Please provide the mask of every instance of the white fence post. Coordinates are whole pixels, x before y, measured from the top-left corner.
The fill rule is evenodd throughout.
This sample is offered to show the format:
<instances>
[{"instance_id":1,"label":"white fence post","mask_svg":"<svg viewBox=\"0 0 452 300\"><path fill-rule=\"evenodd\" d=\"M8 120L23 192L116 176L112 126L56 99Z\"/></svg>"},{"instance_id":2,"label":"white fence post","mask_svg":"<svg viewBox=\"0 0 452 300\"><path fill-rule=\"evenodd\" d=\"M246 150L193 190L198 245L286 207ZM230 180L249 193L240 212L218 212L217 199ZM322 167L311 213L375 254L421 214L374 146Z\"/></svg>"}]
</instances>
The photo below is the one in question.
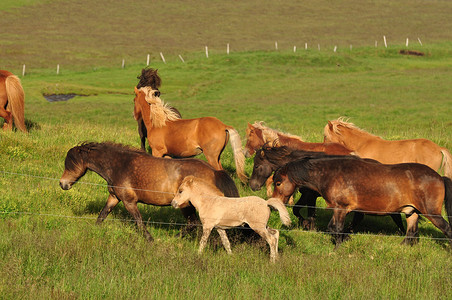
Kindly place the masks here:
<instances>
[{"instance_id":1,"label":"white fence post","mask_svg":"<svg viewBox=\"0 0 452 300\"><path fill-rule=\"evenodd\" d=\"M147 54L147 60L146 65L149 66L150 60L150 54Z\"/></svg>"},{"instance_id":2,"label":"white fence post","mask_svg":"<svg viewBox=\"0 0 452 300\"><path fill-rule=\"evenodd\" d=\"M208 51L208 46L205 46L205 50L206 58L210 57L209 56Z\"/></svg>"},{"instance_id":3,"label":"white fence post","mask_svg":"<svg viewBox=\"0 0 452 300\"><path fill-rule=\"evenodd\" d=\"M184 63L185 63L185 62L181 55L179 55L180 60Z\"/></svg>"},{"instance_id":4,"label":"white fence post","mask_svg":"<svg viewBox=\"0 0 452 300\"><path fill-rule=\"evenodd\" d=\"M125 59L122 59L122 68L126 67L125 66Z\"/></svg>"},{"instance_id":5,"label":"white fence post","mask_svg":"<svg viewBox=\"0 0 452 300\"><path fill-rule=\"evenodd\" d=\"M419 37L418 36L418 41L421 46L423 46L421 41Z\"/></svg>"},{"instance_id":6,"label":"white fence post","mask_svg":"<svg viewBox=\"0 0 452 300\"><path fill-rule=\"evenodd\" d=\"M25 73L26 67L24 63L22 71L22 76L25 76Z\"/></svg>"},{"instance_id":7,"label":"white fence post","mask_svg":"<svg viewBox=\"0 0 452 300\"><path fill-rule=\"evenodd\" d=\"M387 48L387 45L386 36L383 36L385 48Z\"/></svg>"},{"instance_id":8,"label":"white fence post","mask_svg":"<svg viewBox=\"0 0 452 300\"><path fill-rule=\"evenodd\" d=\"M58 65L57 63L57 69L56 74L59 75L60 67L59 63Z\"/></svg>"},{"instance_id":9,"label":"white fence post","mask_svg":"<svg viewBox=\"0 0 452 300\"><path fill-rule=\"evenodd\" d=\"M227 43L227 55L229 55L230 47L229 48L229 43Z\"/></svg>"},{"instance_id":10,"label":"white fence post","mask_svg":"<svg viewBox=\"0 0 452 300\"><path fill-rule=\"evenodd\" d=\"M161 56L163 62L166 64L166 62L162 52L160 52L160 56Z\"/></svg>"}]
</instances>

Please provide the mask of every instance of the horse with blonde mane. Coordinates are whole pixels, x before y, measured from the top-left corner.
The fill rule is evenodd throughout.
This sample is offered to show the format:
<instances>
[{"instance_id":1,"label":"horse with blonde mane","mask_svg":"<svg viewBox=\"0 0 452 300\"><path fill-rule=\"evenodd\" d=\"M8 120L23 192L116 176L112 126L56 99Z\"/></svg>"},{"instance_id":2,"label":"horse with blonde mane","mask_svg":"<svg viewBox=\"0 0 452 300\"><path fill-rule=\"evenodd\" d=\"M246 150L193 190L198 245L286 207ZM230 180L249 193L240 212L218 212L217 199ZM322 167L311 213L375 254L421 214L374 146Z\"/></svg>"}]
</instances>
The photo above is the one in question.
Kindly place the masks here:
<instances>
[{"instance_id":1,"label":"horse with blonde mane","mask_svg":"<svg viewBox=\"0 0 452 300\"><path fill-rule=\"evenodd\" d=\"M193 119L181 119L154 93L157 92L150 87L144 87L139 89L135 88L134 109L134 118L142 117L148 132L148 142L153 156L160 157L168 156L177 158L192 157L204 153L207 160L216 170L223 170L220 160L220 156L229 140L230 140L234 155L237 175L242 182L247 182L247 177L244 171L244 165L245 159L239 134L233 127L226 125L214 117L205 117Z\"/></svg>"},{"instance_id":2,"label":"horse with blonde mane","mask_svg":"<svg viewBox=\"0 0 452 300\"><path fill-rule=\"evenodd\" d=\"M280 215L280 218L284 225L289 226L291 222L287 209L279 200L272 198L267 201L256 196L237 198L224 197L223 193L213 185L199 178L192 176L187 176L182 182L174 198L171 203L174 208L183 208L191 203L197 210L203 226L203 234L201 238L198 253L201 254L206 245L209 236L213 228L216 228L221 238L221 240L228 254L232 253L230 244L225 229L240 226L247 223L253 230L266 240L270 247L270 259L273 263L277 259L278 249L279 231L268 227L267 225L271 212L269 206L277 209Z\"/></svg>"},{"instance_id":3,"label":"horse with blonde mane","mask_svg":"<svg viewBox=\"0 0 452 300\"><path fill-rule=\"evenodd\" d=\"M353 150L355 154L363 158L371 158L385 164L407 163L412 162L424 164L436 171L443 170L445 176L452 178L452 157L449 151L445 148L439 146L433 142L427 139L389 140L385 140L380 137L371 134L359 128L352 123L346 122L343 117L329 122L324 129L324 142L330 142L339 143L348 148Z\"/></svg>"},{"instance_id":4,"label":"horse with blonde mane","mask_svg":"<svg viewBox=\"0 0 452 300\"><path fill-rule=\"evenodd\" d=\"M144 68L139 76L136 78L140 80L136 87L138 89L146 86L150 87L154 90L157 97L161 96L160 95L159 87L161 86L161 79L157 72L157 69L148 68ZM146 143L147 133L147 129L141 116L137 116L138 130L141 144L141 148L144 152L146 149L145 145ZM174 107L168 106L172 110L181 118L180 112Z\"/></svg>"},{"instance_id":5,"label":"horse with blonde mane","mask_svg":"<svg viewBox=\"0 0 452 300\"><path fill-rule=\"evenodd\" d=\"M334 143L314 143L304 142L301 137L292 134L284 133L268 127L264 125L262 121L260 122L256 122L252 125L248 123L246 131L246 137L247 141L245 147L245 155L248 157L254 154L256 150L260 149L266 144L270 145L274 147L285 146L295 150L322 152L333 155L347 155L352 154L352 151L340 144Z\"/></svg>"},{"instance_id":6,"label":"horse with blonde mane","mask_svg":"<svg viewBox=\"0 0 452 300\"><path fill-rule=\"evenodd\" d=\"M6 121L3 125L3 130L12 130L13 122L16 127L23 132L27 132L24 115L24 100L25 96L24 91L19 78L8 71L4 70L0 70L0 117Z\"/></svg>"}]
</instances>

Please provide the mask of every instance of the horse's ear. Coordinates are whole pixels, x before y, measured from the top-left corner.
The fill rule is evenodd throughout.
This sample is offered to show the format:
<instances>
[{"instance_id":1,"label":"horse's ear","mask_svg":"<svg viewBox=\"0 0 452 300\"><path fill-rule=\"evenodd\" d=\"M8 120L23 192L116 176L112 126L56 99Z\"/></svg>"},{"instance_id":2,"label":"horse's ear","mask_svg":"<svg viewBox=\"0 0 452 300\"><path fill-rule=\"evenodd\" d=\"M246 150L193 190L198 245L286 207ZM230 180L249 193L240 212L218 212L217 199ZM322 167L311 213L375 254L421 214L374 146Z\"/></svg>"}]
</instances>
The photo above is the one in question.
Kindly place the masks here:
<instances>
[{"instance_id":1,"label":"horse's ear","mask_svg":"<svg viewBox=\"0 0 452 300\"><path fill-rule=\"evenodd\" d=\"M135 94L137 94L139 90L138 90L136 86L134 88Z\"/></svg>"},{"instance_id":2,"label":"horse's ear","mask_svg":"<svg viewBox=\"0 0 452 300\"><path fill-rule=\"evenodd\" d=\"M328 126L330 130L333 130L333 125L331 121L328 121Z\"/></svg>"},{"instance_id":3,"label":"horse's ear","mask_svg":"<svg viewBox=\"0 0 452 300\"><path fill-rule=\"evenodd\" d=\"M265 154L264 151L260 151L260 154L261 158L265 158Z\"/></svg>"}]
</instances>

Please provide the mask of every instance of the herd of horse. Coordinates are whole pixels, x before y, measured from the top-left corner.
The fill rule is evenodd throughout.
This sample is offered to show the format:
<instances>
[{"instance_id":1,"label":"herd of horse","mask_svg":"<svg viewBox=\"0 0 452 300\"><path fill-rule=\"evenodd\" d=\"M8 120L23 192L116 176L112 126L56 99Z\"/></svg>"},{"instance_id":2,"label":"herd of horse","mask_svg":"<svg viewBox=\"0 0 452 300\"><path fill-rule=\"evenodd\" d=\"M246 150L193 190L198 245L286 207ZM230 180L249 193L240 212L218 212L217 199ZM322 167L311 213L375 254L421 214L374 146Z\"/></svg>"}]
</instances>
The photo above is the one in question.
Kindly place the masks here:
<instances>
[{"instance_id":1,"label":"herd of horse","mask_svg":"<svg viewBox=\"0 0 452 300\"><path fill-rule=\"evenodd\" d=\"M121 200L148 241L153 240L142 219L136 203L142 203L160 206L172 205L181 209L188 225L184 230L194 228L200 220L204 227L199 252L204 248L212 229L217 228L226 251L231 252L229 242L224 229L247 224L269 243L271 261L276 260L279 231L267 227L271 206L277 209L285 226L291 224L285 206L298 189L302 196L292 208L302 227L315 230L315 206L317 197L322 197L333 212L328 228L337 248L349 232L345 227L345 218L349 212L355 212L350 231L353 231L364 215L390 215L400 230L405 231L401 213L406 215L406 236L403 243L414 244L418 233L418 219L421 214L443 232L452 247L452 156L448 150L426 139L388 141L366 132L343 118L328 122L324 129L324 143L307 143L300 137L272 129L259 122L248 124L246 131L246 144L244 150L237 130L214 117L183 119L179 111L163 102L160 97L161 80L156 70L148 68L142 70L135 91L133 116L137 122L141 143L141 150L109 142L80 144L67 151L64 172L60 180L61 189L68 190L90 169L106 180L109 194L106 204L98 216L97 223L101 223ZM23 114L24 94L18 78L9 72L0 70L0 116L5 119L4 130L11 130L14 124L20 130L26 132ZM241 198L232 177L222 169L220 157L228 142L231 144L238 178L256 191L266 184L269 201L255 196ZM249 182L244 170L245 156L254 155L254 166ZM302 206L307 206L308 218L303 218L300 212ZM207 162L192 157L203 153ZM449 223L442 216L443 204ZM146 138L151 152L146 152Z\"/></svg>"}]
</instances>

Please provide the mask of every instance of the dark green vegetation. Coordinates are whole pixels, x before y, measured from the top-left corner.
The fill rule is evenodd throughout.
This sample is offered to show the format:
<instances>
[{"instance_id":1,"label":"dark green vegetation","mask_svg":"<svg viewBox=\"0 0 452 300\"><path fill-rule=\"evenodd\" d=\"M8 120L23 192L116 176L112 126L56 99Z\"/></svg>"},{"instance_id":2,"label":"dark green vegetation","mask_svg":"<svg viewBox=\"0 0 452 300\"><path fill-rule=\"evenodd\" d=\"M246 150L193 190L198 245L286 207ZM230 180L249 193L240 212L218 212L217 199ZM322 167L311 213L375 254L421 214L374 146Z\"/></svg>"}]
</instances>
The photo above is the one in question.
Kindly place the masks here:
<instances>
[{"instance_id":1,"label":"dark green vegetation","mask_svg":"<svg viewBox=\"0 0 452 300\"><path fill-rule=\"evenodd\" d=\"M0 11L0 66L20 74L23 63L27 63L28 74L21 79L26 93L26 118L30 127L30 134L0 132L0 295L5 298L255 298L406 298L415 296L422 299L451 298L451 253L442 233L426 221L420 221L420 245L409 247L399 245L402 239L390 217L366 217L360 228L360 233L335 251L328 235L283 228L276 213L271 217L271 227L281 228L279 263L270 265L266 243L249 244L230 233L234 255L228 256L214 234L203 256L197 256L198 237L182 239L176 236L184 220L177 209L139 206L156 241L151 245L137 232L130 216L120 203L102 226L94 226L95 220L107 197L106 187L87 183L105 184L99 176L89 173L68 192L58 187L66 151L81 141L113 141L139 147L139 139L132 113L133 88L149 51L162 77L162 98L179 109L184 117L215 116L238 129L243 138L247 122L262 120L270 127L302 136L307 141L320 142L326 121L344 115L361 128L388 139L428 138L452 151L452 56L450 32L441 28L450 28L450 4L446 1L364 2L332 3L328 1L312 3L294 2L284 10L278 1L261 7L254 2L237 2L234 9L222 2L207 2L197 5L187 2L156 3L143 10L145 1L133 1L133 7L118 1L44 1L20 1L27 6ZM234 177L242 196L254 194L265 197L264 192L254 193L235 178L231 149L229 145L222 157L223 165ZM42 93L75 93L84 95L65 102L47 103ZM424 57L401 56L398 52L409 35L412 49L426 53ZM329 211L319 210L318 228L324 231L331 215ZM317 49L302 50L304 41L326 44L319 53ZM383 33L399 42L386 49L381 46ZM244 45L228 56L223 51L227 42ZM68 57L74 58L63 65L60 76L55 74L57 60ZM167 65L157 60L158 51L168 51ZM26 15L19 25L6 25L20 14ZM207 60L202 50L206 43L214 51ZM63 17L61 11L66 11L67 26L56 26ZM213 17L221 10L231 21ZM336 41L344 41L336 54L332 50ZM129 55L125 69L120 68L122 56ZM271 51L276 38L282 51ZM418 36L423 40L423 47L413 42ZM178 60L177 53L184 54L185 64ZM375 15L374 22L365 22L365 17ZM300 49L294 54L290 49L296 43ZM251 173L252 161L247 160L247 172ZM361 12L349 16L347 8ZM128 30L117 30L121 23ZM153 36L150 28L159 28ZM378 38L379 48L372 45ZM283 17L290 13L299 17ZM81 29L72 28L75 22Z\"/></svg>"}]
</instances>

